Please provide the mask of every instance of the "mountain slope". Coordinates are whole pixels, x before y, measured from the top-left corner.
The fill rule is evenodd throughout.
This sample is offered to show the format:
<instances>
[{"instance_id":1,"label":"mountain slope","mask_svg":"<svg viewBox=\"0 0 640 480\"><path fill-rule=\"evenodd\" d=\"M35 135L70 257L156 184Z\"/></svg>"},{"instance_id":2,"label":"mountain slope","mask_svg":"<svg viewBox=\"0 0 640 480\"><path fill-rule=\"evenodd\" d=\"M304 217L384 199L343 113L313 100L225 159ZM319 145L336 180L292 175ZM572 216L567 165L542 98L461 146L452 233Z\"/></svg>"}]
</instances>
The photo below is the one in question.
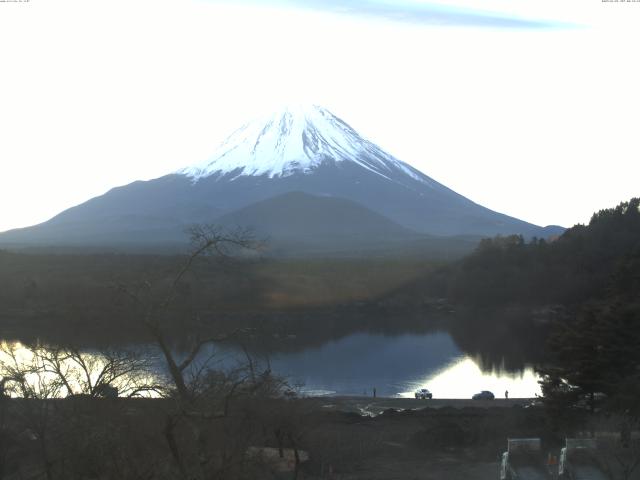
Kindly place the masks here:
<instances>
[{"instance_id":1,"label":"mountain slope","mask_svg":"<svg viewBox=\"0 0 640 480\"><path fill-rule=\"evenodd\" d=\"M231 229L238 228L250 228L257 237L267 239L267 252L286 256L314 253L331 252L386 251L405 247L419 240L423 240L425 236L409 230L374 212L352 201L340 198L315 196L300 192L290 192L258 202L218 218L216 223ZM433 248L428 253L434 253Z\"/></svg>"},{"instance_id":2,"label":"mountain slope","mask_svg":"<svg viewBox=\"0 0 640 480\"><path fill-rule=\"evenodd\" d=\"M316 196L350 200L410 230L433 235L491 235L518 233L525 235L545 237L554 232L490 210L478 205L444 186L359 136L350 126L321 107L286 109L269 117L246 125L234 133L209 160L154 180L134 183L113 189L105 194L63 212L47 222L36 226L0 234L0 243L86 245L173 243L182 241L184 228L194 223L214 222L222 216L264 200L291 192L302 192Z\"/></svg>"},{"instance_id":3,"label":"mountain slope","mask_svg":"<svg viewBox=\"0 0 640 480\"><path fill-rule=\"evenodd\" d=\"M382 240L387 239L391 240L403 238L418 238L422 236L393 222L385 217L349 200L339 198L315 196L300 192L289 192L248 206L218 218L217 223L230 227L246 227L254 229L257 234L263 234L282 239L297 239L352 238L361 242L366 242L370 239Z\"/></svg>"}]
</instances>

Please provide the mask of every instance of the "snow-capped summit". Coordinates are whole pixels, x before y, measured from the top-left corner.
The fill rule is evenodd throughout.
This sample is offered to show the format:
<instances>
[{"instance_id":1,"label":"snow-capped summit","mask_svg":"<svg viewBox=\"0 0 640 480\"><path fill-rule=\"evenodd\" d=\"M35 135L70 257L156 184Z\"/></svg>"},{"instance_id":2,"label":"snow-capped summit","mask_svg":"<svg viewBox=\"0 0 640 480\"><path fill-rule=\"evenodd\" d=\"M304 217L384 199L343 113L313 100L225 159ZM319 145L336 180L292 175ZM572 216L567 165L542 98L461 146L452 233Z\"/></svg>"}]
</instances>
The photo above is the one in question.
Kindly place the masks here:
<instances>
[{"instance_id":1,"label":"snow-capped summit","mask_svg":"<svg viewBox=\"0 0 640 480\"><path fill-rule=\"evenodd\" d=\"M429 183L429 179L405 163L398 160L358 134L352 127L323 107L295 105L286 107L277 113L249 122L230 135L211 158L202 163L182 169L178 173L189 176L194 182L212 175L255 176L286 177L296 173L310 173L325 162L353 162L366 169L390 180L398 170L423 183Z\"/></svg>"},{"instance_id":2,"label":"snow-capped summit","mask_svg":"<svg viewBox=\"0 0 640 480\"><path fill-rule=\"evenodd\" d=\"M460 235L482 236L515 233L542 238L557 233L482 207L394 157L361 136L346 123L322 107L287 107L273 115L248 123L232 134L208 161L153 180L125 185L63 212L43 224L0 234L0 244L121 246L178 245L185 241L185 228L199 223L252 228L259 234L271 237L275 249L323 252L347 251L351 252L390 248L413 248L426 242L449 253L449 242L439 243L423 234L443 236Z\"/></svg>"}]
</instances>

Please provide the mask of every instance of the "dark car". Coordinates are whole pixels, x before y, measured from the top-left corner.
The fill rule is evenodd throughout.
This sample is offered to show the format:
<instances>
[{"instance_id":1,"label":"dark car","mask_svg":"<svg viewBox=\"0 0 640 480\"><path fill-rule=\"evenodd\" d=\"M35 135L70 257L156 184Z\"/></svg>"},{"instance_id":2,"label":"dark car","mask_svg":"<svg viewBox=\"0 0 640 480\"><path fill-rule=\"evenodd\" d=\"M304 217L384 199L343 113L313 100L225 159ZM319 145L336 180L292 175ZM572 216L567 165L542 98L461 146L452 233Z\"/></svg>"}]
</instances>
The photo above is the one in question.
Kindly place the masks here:
<instances>
[{"instance_id":1,"label":"dark car","mask_svg":"<svg viewBox=\"0 0 640 480\"><path fill-rule=\"evenodd\" d=\"M482 392L473 395L472 398L474 400L493 400L495 397L493 393L489 391L480 391Z\"/></svg>"},{"instance_id":2,"label":"dark car","mask_svg":"<svg viewBox=\"0 0 640 480\"><path fill-rule=\"evenodd\" d=\"M420 389L415 392L415 398L418 399L432 399L432 394L428 389L424 388Z\"/></svg>"}]
</instances>

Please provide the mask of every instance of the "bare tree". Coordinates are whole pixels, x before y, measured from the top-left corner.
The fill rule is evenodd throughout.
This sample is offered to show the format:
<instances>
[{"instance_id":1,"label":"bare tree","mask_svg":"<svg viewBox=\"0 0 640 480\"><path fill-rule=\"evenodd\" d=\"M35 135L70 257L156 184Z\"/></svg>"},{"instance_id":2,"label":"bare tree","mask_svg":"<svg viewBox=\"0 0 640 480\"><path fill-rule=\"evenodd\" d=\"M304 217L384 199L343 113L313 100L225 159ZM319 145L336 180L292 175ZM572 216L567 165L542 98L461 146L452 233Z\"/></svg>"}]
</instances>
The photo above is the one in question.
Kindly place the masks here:
<instances>
[{"instance_id":1,"label":"bare tree","mask_svg":"<svg viewBox=\"0 0 640 480\"><path fill-rule=\"evenodd\" d=\"M42 399L47 398L58 398L75 395L84 395L93 397L108 396L139 396L145 392L158 391L162 386L159 382L155 382L149 372L149 363L136 352L120 350L81 351L75 347L39 346L21 346L5 343L0 349L0 373L4 378L4 390L22 398Z\"/></svg>"},{"instance_id":2,"label":"bare tree","mask_svg":"<svg viewBox=\"0 0 640 480\"><path fill-rule=\"evenodd\" d=\"M151 282L145 282L136 288L122 284L120 288L141 310L141 321L161 351L179 401L185 405L193 401L195 392L190 388L188 380L189 370L204 347L213 343L226 340L241 332L238 331L222 335L215 335L204 338L196 336L184 358L180 360L171 347L161 321L163 316L179 295L180 287L188 273L193 269L195 262L204 257L213 257L217 259L229 260L235 254L241 254L251 251L256 252L262 245L255 238L251 231L246 229L239 229L228 231L214 225L195 225L188 230L192 247L190 252L164 292L154 299ZM200 319L196 314L196 323ZM200 364L199 370L204 370Z\"/></svg>"},{"instance_id":3,"label":"bare tree","mask_svg":"<svg viewBox=\"0 0 640 480\"><path fill-rule=\"evenodd\" d=\"M201 321L199 307L193 308L188 291L214 261L233 268L235 258L260 247L247 230L225 232L212 226L198 226L191 230L193 247L169 281L149 282L121 286L120 290L130 300L140 324L149 332L165 364L167 376L156 381L149 373L157 365L148 363L140 349L129 352L120 350L90 351L67 346L56 347L4 345L5 352L0 355L0 376L8 394L28 400L15 403L15 411L20 410L20 428L27 425L34 438L28 449L38 444L39 475L48 478L97 478L110 472L117 478L180 478L198 480L208 478L239 478L251 463L247 455L249 446L272 442L274 433L281 444L298 450L299 432L288 418L288 407L277 403L287 385L271 372L269 364L260 366L246 349L244 360L230 368L219 366L217 342L243 339L248 330L215 331ZM137 396L152 391L166 398L155 402L101 401L93 400L115 390L122 396ZM171 327L189 325L188 349L179 351L174 348ZM147 422L145 431L138 431L138 422ZM141 455L140 451L151 452L159 457ZM131 435L132 424L138 438ZM65 396L76 400L61 400ZM277 418L273 413L277 405Z\"/></svg>"},{"instance_id":4,"label":"bare tree","mask_svg":"<svg viewBox=\"0 0 640 480\"><path fill-rule=\"evenodd\" d=\"M7 423L8 398L7 393L5 390L5 384L7 380L4 378L0 378L0 479L4 478L7 467L7 459L10 446L9 431Z\"/></svg>"},{"instance_id":5,"label":"bare tree","mask_svg":"<svg viewBox=\"0 0 640 480\"><path fill-rule=\"evenodd\" d=\"M48 480L53 480L53 461L49 446L49 439L51 423L51 406L48 400L59 397L63 386L58 379L49 379L44 371L42 360L38 355L30 355L24 352L16 345L3 342L0 348L0 375L3 379L5 394L23 397L22 408L18 413L27 432L37 440L42 468Z\"/></svg>"},{"instance_id":6,"label":"bare tree","mask_svg":"<svg viewBox=\"0 0 640 480\"><path fill-rule=\"evenodd\" d=\"M153 392L157 393L161 391L163 387L160 382L156 381L150 371L150 363L137 352L133 351L111 349L94 352L82 352L74 347L49 347L37 349L37 353L42 359L44 372L53 375L64 387L67 395L87 395L93 397L139 396L145 393Z\"/></svg>"},{"instance_id":7,"label":"bare tree","mask_svg":"<svg viewBox=\"0 0 640 480\"><path fill-rule=\"evenodd\" d=\"M168 339L168 326L164 322L168 316L173 323L183 324L180 319L171 318L172 308L182 294L184 281L205 258L228 264L241 256L255 253L262 246L248 229L229 231L210 225L199 225L190 229L192 249L170 282L159 290L148 281L136 286L123 285L119 288L137 306L142 324L151 335L163 356L173 389L177 410L167 412L163 434L182 478L223 478L245 461L246 443L255 425L247 425L240 431L231 431L230 412L234 401L241 397L249 398L261 395L270 395L280 390L279 381L268 368L258 373L249 356L247 363L226 371L216 370L213 366L216 342L238 339L247 331L242 329L216 334L202 334L203 327L198 311L194 314L190 325L193 331L189 346L183 355L176 354ZM175 315L184 316L185 312L178 309Z\"/></svg>"},{"instance_id":8,"label":"bare tree","mask_svg":"<svg viewBox=\"0 0 640 480\"><path fill-rule=\"evenodd\" d=\"M119 404L109 409L98 409L96 404L83 402L84 415L77 415L76 405L60 399L79 395L89 398L103 396L108 392L129 396L138 395L156 388L149 380L145 362L133 353L120 351L84 352L76 348L45 347L40 345L32 346L4 342L0 346L0 376L4 394L18 398L12 404L12 423L17 434L28 440L32 450L37 445L39 463L46 479L65 478L64 465L74 453L63 445L86 444L87 437L93 439L90 443L94 446L101 442L105 443L110 436L109 432L95 430L95 420L99 411L111 418ZM0 415L4 414L5 400L0 398ZM0 418L0 429L4 419Z\"/></svg>"}]
</instances>

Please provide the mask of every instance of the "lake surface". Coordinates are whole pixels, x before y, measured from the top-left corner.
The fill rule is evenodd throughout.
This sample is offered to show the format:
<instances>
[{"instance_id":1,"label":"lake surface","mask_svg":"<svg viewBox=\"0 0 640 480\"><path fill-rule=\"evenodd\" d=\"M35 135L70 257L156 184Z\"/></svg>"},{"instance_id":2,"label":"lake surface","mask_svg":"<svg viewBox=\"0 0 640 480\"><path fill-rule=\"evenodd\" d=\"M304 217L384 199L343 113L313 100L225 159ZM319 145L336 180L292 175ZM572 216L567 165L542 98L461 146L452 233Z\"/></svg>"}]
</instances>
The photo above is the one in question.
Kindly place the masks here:
<instances>
[{"instance_id":1,"label":"lake surface","mask_svg":"<svg viewBox=\"0 0 640 480\"><path fill-rule=\"evenodd\" d=\"M287 377L292 384L300 384L302 393L308 395L371 395L374 387L378 396L403 397L413 396L415 390L422 387L430 389L436 398L468 398L482 390L490 390L498 397L503 397L506 389L512 398L533 396L540 393L537 376L531 367L515 373L502 370L483 372L474 359L461 352L447 332L437 333L389 335L365 333L353 334L320 346L292 353L275 353L260 358L263 363L269 362L274 372ZM244 360L244 353L230 346L220 346L218 356L222 364L230 365Z\"/></svg>"},{"instance_id":2,"label":"lake surface","mask_svg":"<svg viewBox=\"0 0 640 480\"><path fill-rule=\"evenodd\" d=\"M461 351L447 332L388 335L367 333L356 333L325 343L318 347L308 347L294 352L263 354L251 354L260 369L269 366L274 373L287 378L289 384L298 388L301 394L311 396L334 395L372 395L374 387L379 397L412 397L417 388L428 388L436 398L468 398L482 390L490 390L498 397L502 397L507 389L511 398L530 397L540 393L537 376L531 368L526 368L519 372L509 372L503 369L483 372L475 360ZM234 368L246 363L246 353L240 348L226 343L205 348L198 357L200 363L214 355L210 367L221 370ZM151 345L143 346L138 345L133 349L150 360L150 377L167 376L164 360L157 348Z\"/></svg>"}]
</instances>

